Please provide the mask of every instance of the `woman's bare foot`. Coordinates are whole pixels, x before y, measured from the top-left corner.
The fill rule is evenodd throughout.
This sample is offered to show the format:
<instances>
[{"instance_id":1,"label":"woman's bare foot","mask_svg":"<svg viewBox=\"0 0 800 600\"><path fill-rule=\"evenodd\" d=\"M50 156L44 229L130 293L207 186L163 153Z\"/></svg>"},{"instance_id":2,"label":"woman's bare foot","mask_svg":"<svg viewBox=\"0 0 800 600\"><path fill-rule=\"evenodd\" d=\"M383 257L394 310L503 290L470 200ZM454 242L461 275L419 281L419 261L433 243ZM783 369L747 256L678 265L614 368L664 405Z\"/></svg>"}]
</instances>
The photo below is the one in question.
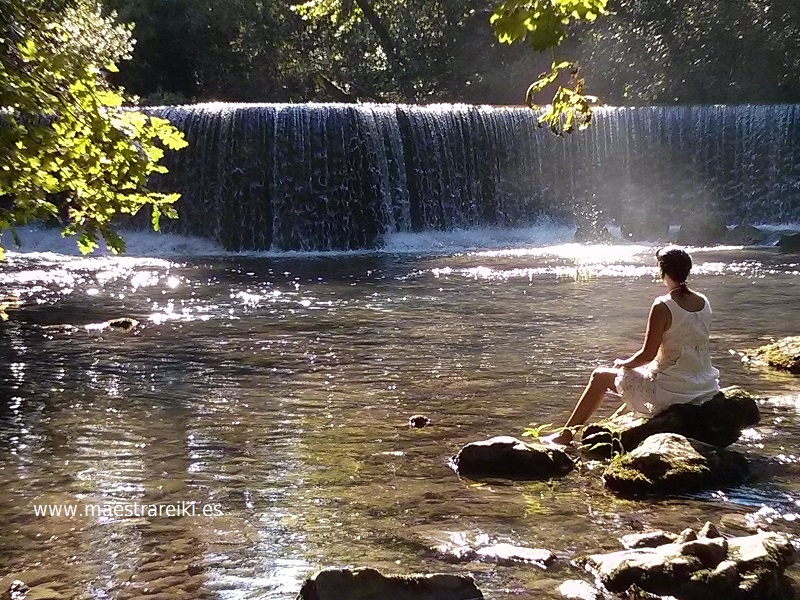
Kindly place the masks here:
<instances>
[{"instance_id":1,"label":"woman's bare foot","mask_svg":"<svg viewBox=\"0 0 800 600\"><path fill-rule=\"evenodd\" d=\"M559 432L548 436L540 437L539 440L543 445L562 445L567 446L571 444L573 440L573 433L568 429L564 429Z\"/></svg>"}]
</instances>

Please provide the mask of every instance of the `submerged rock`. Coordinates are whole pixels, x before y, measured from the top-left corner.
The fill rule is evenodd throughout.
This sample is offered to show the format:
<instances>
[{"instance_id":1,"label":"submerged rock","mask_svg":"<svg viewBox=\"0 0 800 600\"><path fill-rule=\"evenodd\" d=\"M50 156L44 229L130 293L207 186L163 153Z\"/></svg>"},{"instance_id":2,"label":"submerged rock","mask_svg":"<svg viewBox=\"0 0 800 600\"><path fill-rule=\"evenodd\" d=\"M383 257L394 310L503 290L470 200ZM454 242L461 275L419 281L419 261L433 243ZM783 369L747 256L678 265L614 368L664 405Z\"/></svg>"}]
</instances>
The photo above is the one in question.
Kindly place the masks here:
<instances>
[{"instance_id":1,"label":"submerged rock","mask_svg":"<svg viewBox=\"0 0 800 600\"><path fill-rule=\"evenodd\" d=\"M84 326L86 330L91 332L96 331L102 331L109 330L127 333L133 330L140 324L138 320L126 317L123 317L97 323L91 323Z\"/></svg>"},{"instance_id":2,"label":"submerged rock","mask_svg":"<svg viewBox=\"0 0 800 600\"><path fill-rule=\"evenodd\" d=\"M498 436L487 440L471 443L464 446L453 459L453 464L460 475L471 477L494 477L527 480L546 479L567 474L575 467L574 462L564 451L558 448L545 446L539 443L527 443L510 436Z\"/></svg>"},{"instance_id":3,"label":"submerged rock","mask_svg":"<svg viewBox=\"0 0 800 600\"><path fill-rule=\"evenodd\" d=\"M603 482L608 489L625 496L686 492L735 484L745 479L749 472L747 461L743 455L671 433L662 433L651 436L631 452L614 456L603 474Z\"/></svg>"},{"instance_id":4,"label":"submerged rock","mask_svg":"<svg viewBox=\"0 0 800 600\"><path fill-rule=\"evenodd\" d=\"M639 590L660 596L668 596L684 600L707 600L711 598L730 600L788 600L793 594L784 573L786 567L795 561L795 551L789 540L779 534L761 533L753 536L727 539L720 537L703 537L683 543L670 543L651 548L642 548L588 556L578 562L596 577L605 590L617 594Z\"/></svg>"},{"instance_id":5,"label":"submerged rock","mask_svg":"<svg viewBox=\"0 0 800 600\"><path fill-rule=\"evenodd\" d=\"M592 586L587 582L580 580L569 580L564 582L558 587L558 591L562 597L568 600L603 600L603 594Z\"/></svg>"},{"instance_id":6,"label":"submerged rock","mask_svg":"<svg viewBox=\"0 0 800 600\"><path fill-rule=\"evenodd\" d=\"M452 574L408 575L384 575L372 568L343 569L330 568L319 571L304 582L296 600L467 600L482 599L483 595L469 576Z\"/></svg>"},{"instance_id":7,"label":"submerged rock","mask_svg":"<svg viewBox=\"0 0 800 600\"><path fill-rule=\"evenodd\" d=\"M508 543L490 543L490 539L485 533L473 537L463 532L440 532L438 537L434 538L437 544L431 548L438 554L439 558L452 562L470 562L474 561L489 562L500 564L528 564L544 569L548 568L557 558L555 554L549 550L515 545Z\"/></svg>"},{"instance_id":8,"label":"submerged rock","mask_svg":"<svg viewBox=\"0 0 800 600\"><path fill-rule=\"evenodd\" d=\"M23 593L28 594L28 588L33 589L45 589L49 590L56 582L64 581L66 577L66 573L62 570L50 569L34 569L34 570L14 572L9 575L4 577L0 577L0 593L10 594L12 588L17 593ZM0 599L5 600L4 596L0 595Z\"/></svg>"},{"instance_id":9,"label":"submerged rock","mask_svg":"<svg viewBox=\"0 0 800 600\"><path fill-rule=\"evenodd\" d=\"M763 363L780 370L785 370L795 374L800 374L800 336L789 336L771 344L765 345L755 349L746 351L746 355L751 361Z\"/></svg>"},{"instance_id":10,"label":"submerged rock","mask_svg":"<svg viewBox=\"0 0 800 600\"><path fill-rule=\"evenodd\" d=\"M530 564L546 570L556 559L556 555L547 549L528 548L505 543L501 543L481 548L475 551L476 558L505 565L510 564Z\"/></svg>"},{"instance_id":11,"label":"submerged rock","mask_svg":"<svg viewBox=\"0 0 800 600\"><path fill-rule=\"evenodd\" d=\"M733 386L722 390L703 403L678 404L669 407L651 418L640 416L631 412L623 413L587 426L580 439L583 451L609 456L613 453L631 451L649 436L659 433L674 433L719 447L725 447L735 442L743 430L757 424L761 417L754 397L739 387Z\"/></svg>"},{"instance_id":12,"label":"submerged rock","mask_svg":"<svg viewBox=\"0 0 800 600\"><path fill-rule=\"evenodd\" d=\"M26 597L30 589L22 580L13 580L10 584L6 591L2 597L2 600L25 600Z\"/></svg>"},{"instance_id":13,"label":"submerged rock","mask_svg":"<svg viewBox=\"0 0 800 600\"><path fill-rule=\"evenodd\" d=\"M7 294L9 295L0 295L0 322L4 321L8 319L8 310L17 309L21 307L22 303L18 296Z\"/></svg>"},{"instance_id":14,"label":"submerged rock","mask_svg":"<svg viewBox=\"0 0 800 600\"><path fill-rule=\"evenodd\" d=\"M114 319L107 321L108 327L112 329L124 331L126 332L131 330L136 327L139 323L136 319L125 317L121 318Z\"/></svg>"}]
</instances>

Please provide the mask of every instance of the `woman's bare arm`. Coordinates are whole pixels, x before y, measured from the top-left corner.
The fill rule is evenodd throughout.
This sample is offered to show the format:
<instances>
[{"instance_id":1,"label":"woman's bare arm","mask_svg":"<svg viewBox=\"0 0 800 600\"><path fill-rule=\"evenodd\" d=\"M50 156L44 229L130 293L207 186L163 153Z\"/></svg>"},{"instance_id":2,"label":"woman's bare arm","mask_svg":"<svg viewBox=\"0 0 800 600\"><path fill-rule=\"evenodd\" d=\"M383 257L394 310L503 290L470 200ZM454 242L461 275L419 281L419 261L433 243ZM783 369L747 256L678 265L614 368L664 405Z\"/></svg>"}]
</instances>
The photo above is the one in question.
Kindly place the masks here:
<instances>
[{"instance_id":1,"label":"woman's bare arm","mask_svg":"<svg viewBox=\"0 0 800 600\"><path fill-rule=\"evenodd\" d=\"M649 316L647 328L642 348L626 360L616 360L613 366L624 368L635 368L646 364L653 360L656 356L663 339L663 336L671 321L671 314L668 307L661 301L652 305Z\"/></svg>"}]
</instances>

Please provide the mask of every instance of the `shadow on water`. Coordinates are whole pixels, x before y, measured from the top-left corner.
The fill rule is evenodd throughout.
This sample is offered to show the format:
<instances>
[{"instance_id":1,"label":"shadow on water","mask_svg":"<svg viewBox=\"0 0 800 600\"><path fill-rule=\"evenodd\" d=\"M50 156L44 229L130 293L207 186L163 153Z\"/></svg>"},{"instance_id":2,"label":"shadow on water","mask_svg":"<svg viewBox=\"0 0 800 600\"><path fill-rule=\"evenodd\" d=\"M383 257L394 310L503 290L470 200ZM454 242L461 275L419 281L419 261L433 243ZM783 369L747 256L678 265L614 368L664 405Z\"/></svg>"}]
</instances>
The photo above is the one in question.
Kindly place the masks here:
<instances>
[{"instance_id":1,"label":"shadow on water","mask_svg":"<svg viewBox=\"0 0 800 600\"><path fill-rule=\"evenodd\" d=\"M711 297L715 312L713 355L726 384L739 384L764 397L761 422L736 445L759 465L759 476L737 488L657 501L617 499L603 490L597 464L588 463L565 479L549 482L473 481L457 477L447 459L465 443L498 434L518 435L527 424L563 421L592 368L638 349L650 301L663 290L654 280L651 247L615 247L602 251L569 246L540 250L429 255L347 255L332 257L230 257L169 260L77 259L72 262L18 258L1 276L28 303L0 327L0 498L0 561L6 574L44 570L43 583L68 597L123 598L164 591L193 598L289 598L310 571L329 565L371 565L388 572L470 570L488 597L500 599L526 594L555 599L557 582L578 576L568 561L583 553L616 548L619 535L656 527L676 531L711 520L731 535L762 525L798 535L798 379L744 364L736 351L790 334L786 319L800 310L797 263L771 250L699 251L694 284ZM561 559L551 570L480 563L454 564L433 548L454 538L551 548ZM83 327L121 314L142 322L131 333ZM182 507L180 514L114 514L135 507ZM79 514L36 516L38 507L75 506ZM409 430L407 418L420 412L431 419L430 427Z\"/></svg>"}]
</instances>

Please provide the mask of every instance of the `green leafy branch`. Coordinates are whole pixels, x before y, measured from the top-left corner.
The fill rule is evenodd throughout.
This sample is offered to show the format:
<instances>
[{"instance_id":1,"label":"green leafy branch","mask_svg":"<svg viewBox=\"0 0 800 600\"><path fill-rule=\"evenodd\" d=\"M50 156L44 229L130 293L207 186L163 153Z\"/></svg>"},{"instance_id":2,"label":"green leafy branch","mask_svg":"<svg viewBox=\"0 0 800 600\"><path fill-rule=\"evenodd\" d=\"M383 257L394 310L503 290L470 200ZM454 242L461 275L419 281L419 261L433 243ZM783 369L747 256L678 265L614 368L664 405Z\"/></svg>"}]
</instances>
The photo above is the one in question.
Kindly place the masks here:
<instances>
[{"instance_id":1,"label":"green leafy branch","mask_svg":"<svg viewBox=\"0 0 800 600\"><path fill-rule=\"evenodd\" d=\"M101 236L112 251L124 251L124 243L110 223L116 214L134 214L147 205L151 207L153 229L158 230L161 217L177 217L173 204L180 195L153 193L148 187L149 176L167 171L160 163L166 149L175 151L187 145L183 135L167 121L123 108L123 93L109 85L100 71L116 71L113 59L126 57L129 31L100 15L97 4L89 0L70 1L66 11L38 0L23 5L0 0L0 20L10 33L0 40L0 185L0 231L9 229L18 244L14 228L36 219L55 219L63 223L63 235L76 235L79 249L85 253L97 248ZM102 29L105 36L91 29L96 26Z\"/></svg>"},{"instance_id":2,"label":"green leafy branch","mask_svg":"<svg viewBox=\"0 0 800 600\"><path fill-rule=\"evenodd\" d=\"M500 43L526 43L537 52L557 48L566 37L568 27L576 22L594 22L599 15L606 14L607 0L508 0L497 7L490 19ZM561 135L586 128L592 120L591 106L597 99L584 93L584 80L578 76L579 68L574 62L558 61L554 58L550 71L541 75L528 89L526 96L526 105L537 110L543 108L534 103L534 95L553 85L566 71L570 74L565 85L559 85L549 106L545 107L539 118L540 125L547 125L554 134Z\"/></svg>"},{"instance_id":3,"label":"green leafy branch","mask_svg":"<svg viewBox=\"0 0 800 600\"><path fill-rule=\"evenodd\" d=\"M547 126L555 135L571 134L575 129L582 130L589 126L592 116L592 105L597 103L598 99L594 96L583 94L584 80L579 77L579 67L574 63L563 61L558 63L553 62L550 71L541 74L538 80L530 85L526 94L526 105L535 110L543 108L534 103L534 96L555 82L567 70L569 74L569 84L565 86L559 86L550 105L546 106L539 117L539 126Z\"/></svg>"}]
</instances>

